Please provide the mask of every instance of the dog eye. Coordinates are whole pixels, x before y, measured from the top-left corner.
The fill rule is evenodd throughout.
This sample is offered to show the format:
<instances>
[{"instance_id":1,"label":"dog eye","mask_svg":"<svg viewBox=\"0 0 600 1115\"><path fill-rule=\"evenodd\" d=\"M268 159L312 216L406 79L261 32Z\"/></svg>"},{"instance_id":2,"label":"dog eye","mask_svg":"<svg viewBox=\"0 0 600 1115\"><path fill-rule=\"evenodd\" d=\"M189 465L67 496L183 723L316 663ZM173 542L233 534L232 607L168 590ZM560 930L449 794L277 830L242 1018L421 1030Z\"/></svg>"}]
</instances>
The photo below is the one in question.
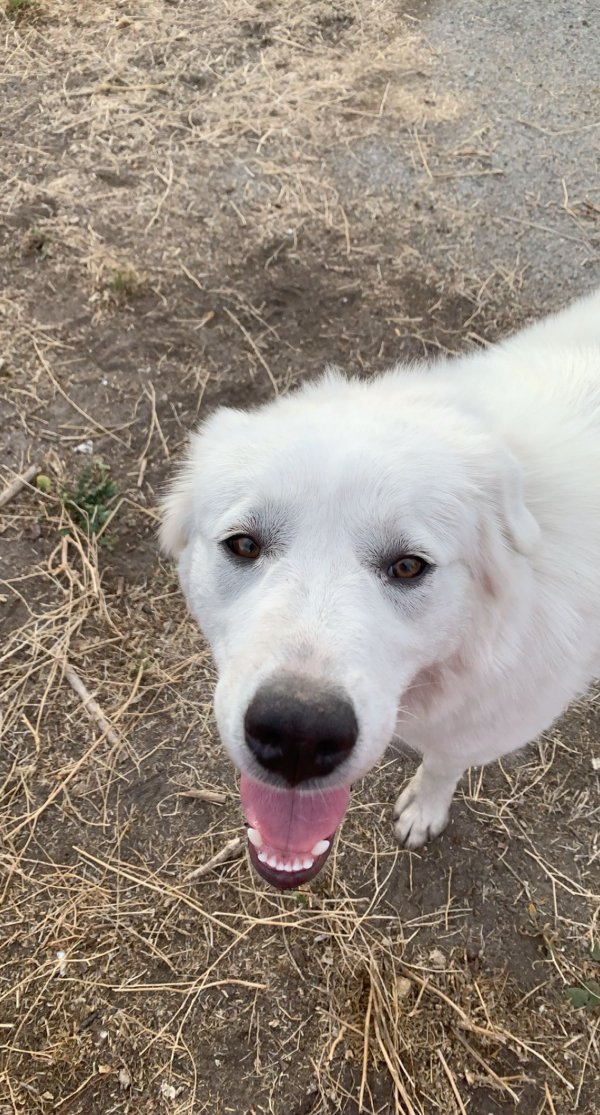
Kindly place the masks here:
<instances>
[{"instance_id":1,"label":"dog eye","mask_svg":"<svg viewBox=\"0 0 600 1115\"><path fill-rule=\"evenodd\" d=\"M422 558L412 555L404 555L387 568L387 574L391 579L398 580L413 581L422 577L429 567L428 563Z\"/></svg>"},{"instance_id":2,"label":"dog eye","mask_svg":"<svg viewBox=\"0 0 600 1115\"><path fill-rule=\"evenodd\" d=\"M258 558L261 552L261 548L257 542L251 537L246 535L235 535L225 540L225 544L231 552L240 558L251 560Z\"/></svg>"}]
</instances>

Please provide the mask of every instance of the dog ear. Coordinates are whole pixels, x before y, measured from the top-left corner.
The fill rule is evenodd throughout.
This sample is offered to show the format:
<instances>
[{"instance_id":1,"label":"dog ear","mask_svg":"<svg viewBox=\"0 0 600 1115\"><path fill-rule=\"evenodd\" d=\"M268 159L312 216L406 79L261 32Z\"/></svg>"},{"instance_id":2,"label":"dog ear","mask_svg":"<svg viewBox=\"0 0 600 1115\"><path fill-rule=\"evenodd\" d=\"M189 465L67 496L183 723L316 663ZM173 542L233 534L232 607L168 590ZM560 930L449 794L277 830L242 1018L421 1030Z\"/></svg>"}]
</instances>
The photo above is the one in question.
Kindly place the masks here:
<instances>
[{"instance_id":1,"label":"dog ear","mask_svg":"<svg viewBox=\"0 0 600 1115\"><path fill-rule=\"evenodd\" d=\"M167 488L160 505L161 519L159 538L162 551L169 556L177 558L191 539L195 529L200 487L207 465L216 458L225 460L228 451L232 453L233 438L237 443L250 417L247 412L227 407L220 407L202 423L200 427L190 438L183 462L178 472Z\"/></svg>"},{"instance_id":2,"label":"dog ear","mask_svg":"<svg viewBox=\"0 0 600 1115\"><path fill-rule=\"evenodd\" d=\"M507 537L515 551L527 556L534 552L540 537L540 527L525 502L522 469L515 457L505 449L501 449L500 454L499 487L496 494L501 521Z\"/></svg>"},{"instance_id":3,"label":"dog ear","mask_svg":"<svg viewBox=\"0 0 600 1115\"><path fill-rule=\"evenodd\" d=\"M169 486L160 504L161 522L159 530L159 540L161 549L166 555L175 558L182 552L190 538L192 530L192 486L191 482L192 462L192 453L190 448L187 460L176 477Z\"/></svg>"}]
</instances>

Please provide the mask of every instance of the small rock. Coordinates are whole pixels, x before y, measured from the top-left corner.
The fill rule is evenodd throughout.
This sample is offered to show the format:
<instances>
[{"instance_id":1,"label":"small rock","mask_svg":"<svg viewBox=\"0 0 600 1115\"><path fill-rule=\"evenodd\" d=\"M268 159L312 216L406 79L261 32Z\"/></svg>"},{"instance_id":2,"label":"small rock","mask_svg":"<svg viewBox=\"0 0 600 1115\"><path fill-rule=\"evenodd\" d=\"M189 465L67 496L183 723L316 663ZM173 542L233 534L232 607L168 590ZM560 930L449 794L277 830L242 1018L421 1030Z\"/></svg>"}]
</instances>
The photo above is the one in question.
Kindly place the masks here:
<instances>
[{"instance_id":1,"label":"small rock","mask_svg":"<svg viewBox=\"0 0 600 1115\"><path fill-rule=\"evenodd\" d=\"M411 980L406 977L398 977L396 981L396 990L398 999L402 1001L407 999L411 992L413 985Z\"/></svg>"},{"instance_id":2,"label":"small rock","mask_svg":"<svg viewBox=\"0 0 600 1115\"><path fill-rule=\"evenodd\" d=\"M119 1083L122 1089L129 1089L131 1085L131 1077L128 1071L125 1067L121 1067L119 1071L118 1078Z\"/></svg>"},{"instance_id":3,"label":"small rock","mask_svg":"<svg viewBox=\"0 0 600 1115\"><path fill-rule=\"evenodd\" d=\"M446 958L440 949L434 949L430 954L429 958L431 966L438 971L443 971L446 967Z\"/></svg>"}]
</instances>

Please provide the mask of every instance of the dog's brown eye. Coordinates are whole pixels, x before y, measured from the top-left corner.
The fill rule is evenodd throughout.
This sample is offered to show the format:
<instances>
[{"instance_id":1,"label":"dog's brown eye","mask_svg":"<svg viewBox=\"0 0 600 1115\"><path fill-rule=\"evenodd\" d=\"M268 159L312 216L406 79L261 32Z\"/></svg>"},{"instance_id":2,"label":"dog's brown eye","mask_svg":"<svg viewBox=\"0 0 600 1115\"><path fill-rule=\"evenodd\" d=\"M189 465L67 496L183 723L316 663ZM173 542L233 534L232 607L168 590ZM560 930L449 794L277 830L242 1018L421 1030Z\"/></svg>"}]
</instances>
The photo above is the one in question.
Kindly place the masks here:
<instances>
[{"instance_id":1,"label":"dog's brown eye","mask_svg":"<svg viewBox=\"0 0 600 1115\"><path fill-rule=\"evenodd\" d=\"M225 540L225 544L232 553L241 558L255 560L261 554L261 548L255 540L249 536L243 535L237 535Z\"/></svg>"},{"instance_id":2,"label":"dog's brown eye","mask_svg":"<svg viewBox=\"0 0 600 1115\"><path fill-rule=\"evenodd\" d=\"M422 558L412 555L405 555L399 559L388 568L388 575L391 579L402 580L413 580L420 577L428 568L427 562Z\"/></svg>"}]
</instances>

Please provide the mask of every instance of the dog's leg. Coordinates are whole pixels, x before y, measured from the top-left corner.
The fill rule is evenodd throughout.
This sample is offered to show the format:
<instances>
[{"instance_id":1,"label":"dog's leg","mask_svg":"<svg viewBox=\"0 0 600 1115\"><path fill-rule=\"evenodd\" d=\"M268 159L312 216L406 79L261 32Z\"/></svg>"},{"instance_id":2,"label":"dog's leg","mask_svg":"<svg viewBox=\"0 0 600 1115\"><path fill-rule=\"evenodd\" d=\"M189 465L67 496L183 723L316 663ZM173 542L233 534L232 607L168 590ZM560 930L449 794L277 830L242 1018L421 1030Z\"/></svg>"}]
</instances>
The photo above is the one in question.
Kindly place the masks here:
<instances>
[{"instance_id":1,"label":"dog's leg","mask_svg":"<svg viewBox=\"0 0 600 1115\"><path fill-rule=\"evenodd\" d=\"M440 834L448 823L450 805L457 783L463 772L462 764L459 768L449 762L440 762L439 754L435 759L430 756L424 759L421 765L397 799L394 810L395 834L400 843L409 848L418 848Z\"/></svg>"}]
</instances>

